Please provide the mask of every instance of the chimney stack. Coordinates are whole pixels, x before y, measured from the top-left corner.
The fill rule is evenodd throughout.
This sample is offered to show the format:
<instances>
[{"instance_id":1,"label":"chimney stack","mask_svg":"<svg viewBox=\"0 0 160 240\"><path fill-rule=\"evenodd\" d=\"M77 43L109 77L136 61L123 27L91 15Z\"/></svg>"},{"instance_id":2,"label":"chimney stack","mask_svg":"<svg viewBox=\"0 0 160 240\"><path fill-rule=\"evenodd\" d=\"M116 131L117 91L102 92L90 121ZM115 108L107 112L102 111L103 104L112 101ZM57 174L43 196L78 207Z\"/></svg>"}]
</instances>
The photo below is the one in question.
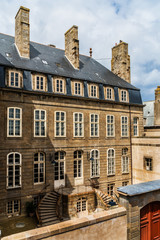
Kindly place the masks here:
<instances>
[{"instance_id":1,"label":"chimney stack","mask_svg":"<svg viewBox=\"0 0 160 240\"><path fill-rule=\"evenodd\" d=\"M30 58L30 29L29 18L29 14L30 10L29 9L22 6L21 6L15 18L15 43L17 47L21 57L28 58Z\"/></svg>"},{"instance_id":2,"label":"chimney stack","mask_svg":"<svg viewBox=\"0 0 160 240\"><path fill-rule=\"evenodd\" d=\"M90 57L92 57L92 48L90 48L89 54L90 52Z\"/></svg>"},{"instance_id":3,"label":"chimney stack","mask_svg":"<svg viewBox=\"0 0 160 240\"><path fill-rule=\"evenodd\" d=\"M112 72L120 77L129 83L131 82L130 79L130 56L128 54L128 44L120 40L120 43L112 48L112 55L111 66L111 70Z\"/></svg>"},{"instance_id":4,"label":"chimney stack","mask_svg":"<svg viewBox=\"0 0 160 240\"><path fill-rule=\"evenodd\" d=\"M65 55L74 67L74 68L79 69L79 48L78 31L78 27L74 25L65 33Z\"/></svg>"}]
</instances>

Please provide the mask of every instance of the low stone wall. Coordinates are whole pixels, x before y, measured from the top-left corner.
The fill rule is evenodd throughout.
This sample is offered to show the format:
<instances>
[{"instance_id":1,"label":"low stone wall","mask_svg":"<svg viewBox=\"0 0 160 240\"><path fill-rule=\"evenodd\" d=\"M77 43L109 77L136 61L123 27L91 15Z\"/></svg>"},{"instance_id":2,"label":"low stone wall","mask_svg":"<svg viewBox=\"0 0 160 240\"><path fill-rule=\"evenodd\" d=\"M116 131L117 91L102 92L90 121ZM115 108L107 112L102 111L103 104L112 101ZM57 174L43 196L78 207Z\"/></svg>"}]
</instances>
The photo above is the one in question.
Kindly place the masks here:
<instances>
[{"instance_id":1,"label":"low stone wall","mask_svg":"<svg viewBox=\"0 0 160 240\"><path fill-rule=\"evenodd\" d=\"M6 237L2 238L2 240L14 240L12 239L21 240L36 240L40 239L55 240L83 240L90 239L95 240L100 239L113 240L111 239L126 240L127 238L127 224L126 211L124 207L119 207L106 211L98 212L83 218L78 218L71 220L48 226L24 232Z\"/></svg>"}]
</instances>

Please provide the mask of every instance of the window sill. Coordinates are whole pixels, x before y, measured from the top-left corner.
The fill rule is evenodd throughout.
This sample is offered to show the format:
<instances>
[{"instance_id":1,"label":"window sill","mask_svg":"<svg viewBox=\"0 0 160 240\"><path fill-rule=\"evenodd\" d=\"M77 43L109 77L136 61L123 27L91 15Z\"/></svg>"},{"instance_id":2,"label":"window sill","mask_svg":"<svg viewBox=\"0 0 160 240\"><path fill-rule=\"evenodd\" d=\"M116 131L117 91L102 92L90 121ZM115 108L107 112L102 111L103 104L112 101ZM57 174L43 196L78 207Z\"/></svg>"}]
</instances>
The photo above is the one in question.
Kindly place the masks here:
<instances>
[{"instance_id":1,"label":"window sill","mask_svg":"<svg viewBox=\"0 0 160 240\"><path fill-rule=\"evenodd\" d=\"M81 137L73 137L72 140L84 140L86 138L83 136Z\"/></svg>"},{"instance_id":2,"label":"window sill","mask_svg":"<svg viewBox=\"0 0 160 240\"><path fill-rule=\"evenodd\" d=\"M10 190L21 189L21 186L18 186L14 187L8 187L5 189Z\"/></svg>"},{"instance_id":3,"label":"window sill","mask_svg":"<svg viewBox=\"0 0 160 240\"><path fill-rule=\"evenodd\" d=\"M90 179L99 179L101 177L99 176L91 176Z\"/></svg>"},{"instance_id":4,"label":"window sill","mask_svg":"<svg viewBox=\"0 0 160 240\"><path fill-rule=\"evenodd\" d=\"M60 137L61 136L56 136L58 137L54 137L53 140L67 140L68 138L64 136Z\"/></svg>"},{"instance_id":5,"label":"window sill","mask_svg":"<svg viewBox=\"0 0 160 240\"><path fill-rule=\"evenodd\" d=\"M111 174L108 174L107 177L110 177L115 176L115 173Z\"/></svg>"},{"instance_id":6,"label":"window sill","mask_svg":"<svg viewBox=\"0 0 160 240\"><path fill-rule=\"evenodd\" d=\"M89 139L90 140L94 139L98 139L100 137L98 136L92 136L94 137L90 136Z\"/></svg>"},{"instance_id":7,"label":"window sill","mask_svg":"<svg viewBox=\"0 0 160 240\"><path fill-rule=\"evenodd\" d=\"M130 173L128 172L122 172L122 175L126 175Z\"/></svg>"},{"instance_id":8,"label":"window sill","mask_svg":"<svg viewBox=\"0 0 160 240\"><path fill-rule=\"evenodd\" d=\"M105 139L115 139L115 136L106 136Z\"/></svg>"}]
</instances>

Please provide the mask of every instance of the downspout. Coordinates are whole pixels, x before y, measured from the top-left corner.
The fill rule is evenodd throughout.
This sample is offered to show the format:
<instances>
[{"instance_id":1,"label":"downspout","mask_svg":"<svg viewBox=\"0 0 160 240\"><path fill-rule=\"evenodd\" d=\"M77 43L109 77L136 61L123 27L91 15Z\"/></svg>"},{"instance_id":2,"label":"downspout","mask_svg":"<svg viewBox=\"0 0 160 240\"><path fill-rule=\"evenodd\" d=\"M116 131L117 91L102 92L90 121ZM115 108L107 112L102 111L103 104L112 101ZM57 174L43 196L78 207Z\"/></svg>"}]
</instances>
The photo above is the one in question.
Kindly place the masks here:
<instances>
[{"instance_id":1,"label":"downspout","mask_svg":"<svg viewBox=\"0 0 160 240\"><path fill-rule=\"evenodd\" d=\"M131 118L131 110L129 105L129 115L130 129L130 146L131 160L131 184L133 184L133 170L132 157L132 131Z\"/></svg>"}]
</instances>

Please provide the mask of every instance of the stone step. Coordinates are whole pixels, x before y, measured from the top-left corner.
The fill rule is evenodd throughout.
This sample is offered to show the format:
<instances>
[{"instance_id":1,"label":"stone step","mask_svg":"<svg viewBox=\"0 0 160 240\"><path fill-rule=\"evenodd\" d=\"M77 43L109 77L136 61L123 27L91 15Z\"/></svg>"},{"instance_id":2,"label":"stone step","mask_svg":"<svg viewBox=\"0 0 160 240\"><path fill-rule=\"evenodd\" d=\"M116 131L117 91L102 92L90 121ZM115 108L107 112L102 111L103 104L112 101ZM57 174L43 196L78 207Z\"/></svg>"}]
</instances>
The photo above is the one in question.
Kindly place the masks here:
<instances>
[{"instance_id":1,"label":"stone step","mask_svg":"<svg viewBox=\"0 0 160 240\"><path fill-rule=\"evenodd\" d=\"M41 216L41 220L44 224L45 221L49 221L50 219L53 220L57 220L58 219L56 215L49 216L47 215L42 217Z\"/></svg>"},{"instance_id":2,"label":"stone step","mask_svg":"<svg viewBox=\"0 0 160 240\"><path fill-rule=\"evenodd\" d=\"M61 221L58 220L56 221L51 221L47 223L42 223L42 226L46 226L58 223Z\"/></svg>"},{"instance_id":3,"label":"stone step","mask_svg":"<svg viewBox=\"0 0 160 240\"><path fill-rule=\"evenodd\" d=\"M50 218L42 219L42 224L49 222L57 221L59 219L56 217L48 217Z\"/></svg>"},{"instance_id":4,"label":"stone step","mask_svg":"<svg viewBox=\"0 0 160 240\"><path fill-rule=\"evenodd\" d=\"M47 212L44 212L40 213L41 218L42 217L47 215L48 216L52 215L56 215L56 212L51 212L45 213Z\"/></svg>"}]
</instances>

